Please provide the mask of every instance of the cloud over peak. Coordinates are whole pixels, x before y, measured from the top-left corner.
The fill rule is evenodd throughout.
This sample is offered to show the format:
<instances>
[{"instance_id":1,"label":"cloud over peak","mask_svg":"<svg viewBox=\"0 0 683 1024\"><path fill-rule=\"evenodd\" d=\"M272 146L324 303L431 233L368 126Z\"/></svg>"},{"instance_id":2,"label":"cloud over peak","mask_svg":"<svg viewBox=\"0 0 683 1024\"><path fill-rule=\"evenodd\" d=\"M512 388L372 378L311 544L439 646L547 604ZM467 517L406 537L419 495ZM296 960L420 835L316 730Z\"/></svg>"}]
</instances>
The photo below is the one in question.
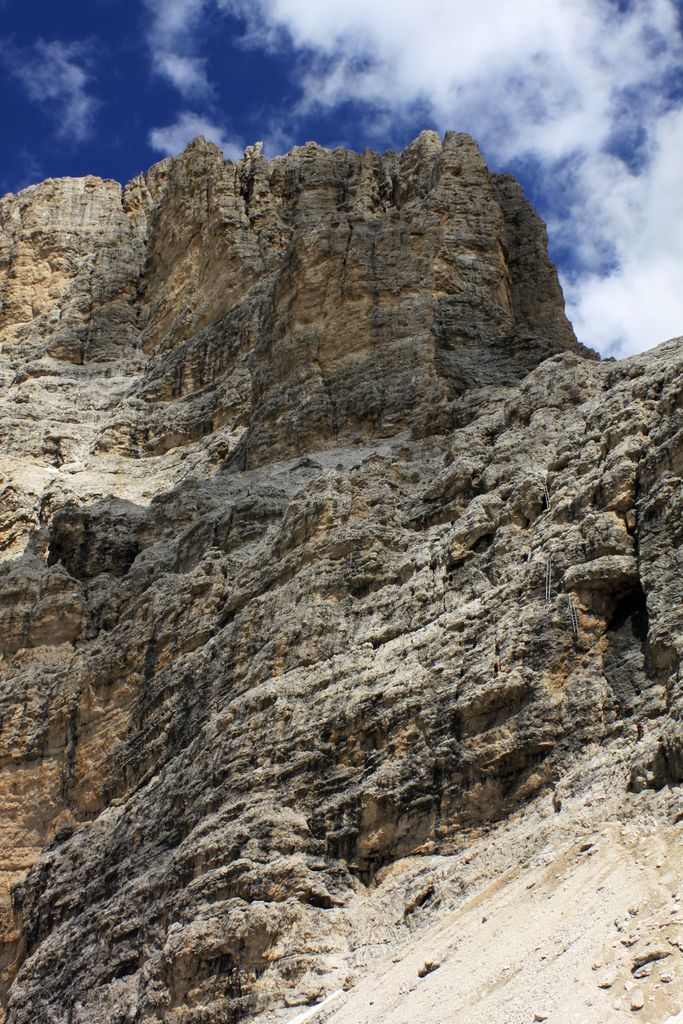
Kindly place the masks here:
<instances>
[{"instance_id":1,"label":"cloud over peak","mask_svg":"<svg viewBox=\"0 0 683 1024\"><path fill-rule=\"evenodd\" d=\"M677 283L683 261L683 206L679 189L665 170L680 159L683 86L674 87L683 67L683 41L678 6L671 0L481 0L474 6L467 0L331 0L144 0L152 16L150 37L155 68L186 97L210 97L211 87L201 55L203 20L220 12L242 22L241 45L287 57L299 86L298 100L287 110L280 110L280 124L266 126L266 134L292 138L308 119L352 104L371 144L389 145L422 125L470 131L496 169L509 169L538 182L536 198L549 222L551 240L558 253L570 310L583 341L623 355L683 331L683 295ZM203 115L184 112L176 124L152 133L156 148L169 151ZM633 302L643 281L654 302L644 302L638 315ZM215 117L208 120L213 138L224 139Z\"/></svg>"},{"instance_id":2,"label":"cloud over peak","mask_svg":"<svg viewBox=\"0 0 683 1024\"><path fill-rule=\"evenodd\" d=\"M678 284L683 264L683 197L669 170L680 163L683 140L683 40L678 6L671 0L521 0L513 5L504 0L425 0L419 6L410 0L328 0L323 4L294 0L217 0L219 7L246 19L248 44L266 49L287 40L302 59L300 115L352 102L367 112L367 125L376 125L378 138L413 122L419 109L440 129L454 128L472 133L497 169L527 170L541 185L537 197L566 258L562 274L571 312L583 341L607 351L629 354L683 331L683 292Z\"/></svg>"},{"instance_id":3,"label":"cloud over peak","mask_svg":"<svg viewBox=\"0 0 683 1024\"><path fill-rule=\"evenodd\" d=\"M221 127L208 118L191 111L182 111L174 122L166 126L152 129L149 134L149 142L153 149L163 156L172 156L182 151L188 143L199 135L203 135L207 140L215 143L221 148L226 159L235 161L243 156L244 146L240 141L231 136Z\"/></svg>"}]
</instances>

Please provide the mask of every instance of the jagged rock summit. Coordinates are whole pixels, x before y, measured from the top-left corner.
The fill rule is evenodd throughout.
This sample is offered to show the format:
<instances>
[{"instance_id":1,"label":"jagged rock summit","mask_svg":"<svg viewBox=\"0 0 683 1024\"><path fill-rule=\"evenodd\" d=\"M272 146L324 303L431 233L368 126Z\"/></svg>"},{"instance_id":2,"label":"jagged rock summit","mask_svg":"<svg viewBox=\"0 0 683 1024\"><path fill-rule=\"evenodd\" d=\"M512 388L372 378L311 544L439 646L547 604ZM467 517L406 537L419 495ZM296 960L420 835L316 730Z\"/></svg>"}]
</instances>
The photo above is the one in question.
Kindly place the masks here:
<instances>
[{"instance_id":1,"label":"jagged rock summit","mask_svg":"<svg viewBox=\"0 0 683 1024\"><path fill-rule=\"evenodd\" d=\"M683 531L683 359L680 339L622 363L601 362L574 338L542 224L512 177L491 174L469 135L423 133L401 153L327 151L311 142L269 162L255 145L234 165L202 138L125 186L94 178L50 180L0 200L0 964L6 1024L83 1024L331 1021L597 1024L641 1012L657 1024L683 1009L681 888L683 812L681 538Z\"/></svg>"}]
</instances>

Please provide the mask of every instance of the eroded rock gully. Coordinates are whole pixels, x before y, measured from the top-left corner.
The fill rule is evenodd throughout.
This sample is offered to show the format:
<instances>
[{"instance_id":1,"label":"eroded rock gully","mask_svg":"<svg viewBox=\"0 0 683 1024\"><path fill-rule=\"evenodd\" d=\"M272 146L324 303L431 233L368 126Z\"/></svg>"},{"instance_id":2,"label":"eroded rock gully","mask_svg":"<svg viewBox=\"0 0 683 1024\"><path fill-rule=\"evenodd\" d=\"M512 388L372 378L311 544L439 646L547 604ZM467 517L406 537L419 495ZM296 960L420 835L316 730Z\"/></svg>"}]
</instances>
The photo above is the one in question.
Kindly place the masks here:
<instances>
[{"instance_id":1,"label":"eroded rock gully","mask_svg":"<svg viewBox=\"0 0 683 1024\"><path fill-rule=\"evenodd\" d=\"M395 965L438 936L467 934L475 900L520 908L518 943L524 946L527 888L561 876L578 836L603 827L604 871L582 866L594 843L576 849L594 916L638 885L614 850L654 842L665 874L650 883L651 931L676 926L673 898L683 808L681 538L683 534L682 351L679 340L623 362L600 362L574 339L541 223L512 179L490 174L470 137L424 133L400 154L329 152L311 143L268 162L255 146L235 165L201 139L125 187L94 179L48 181L0 200L0 416L3 454L0 483L0 920L6 1024L285 1021L340 987L347 995L323 1011L338 1022L385 1020L532 1020L534 1007L514 1001L511 976L489 974L455 1016L445 1017L444 993L400 1014L419 977L426 993L447 979L448 942L428 971L391 983ZM550 1020L604 1021L621 1012L610 993L563 1010ZM662 1021L682 992L677 972L648 991L645 1011ZM544 1004L562 1004L559 975Z\"/></svg>"}]
</instances>

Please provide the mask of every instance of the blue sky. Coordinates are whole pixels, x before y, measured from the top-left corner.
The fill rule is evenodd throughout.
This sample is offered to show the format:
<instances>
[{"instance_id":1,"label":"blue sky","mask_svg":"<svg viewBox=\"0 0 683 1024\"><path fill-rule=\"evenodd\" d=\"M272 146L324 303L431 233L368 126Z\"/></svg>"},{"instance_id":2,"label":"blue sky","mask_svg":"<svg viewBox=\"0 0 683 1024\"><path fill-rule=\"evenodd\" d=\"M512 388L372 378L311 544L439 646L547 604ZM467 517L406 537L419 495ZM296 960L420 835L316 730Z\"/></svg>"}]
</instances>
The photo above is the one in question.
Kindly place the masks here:
<instances>
[{"instance_id":1,"label":"blue sky","mask_svg":"<svg viewBox=\"0 0 683 1024\"><path fill-rule=\"evenodd\" d=\"M43 178L91 173L124 181L201 133L222 145L227 158L237 158L246 144L262 139L270 156L312 138L326 146L400 148L423 128L467 130L477 138L492 169L515 172L548 223L552 252L559 266L571 317L581 339L607 354L628 355L683 332L683 0L477 0L268 0L82 0L74 4L41 0L0 0L0 97L4 129L0 168L0 192L15 191Z\"/></svg>"}]
</instances>

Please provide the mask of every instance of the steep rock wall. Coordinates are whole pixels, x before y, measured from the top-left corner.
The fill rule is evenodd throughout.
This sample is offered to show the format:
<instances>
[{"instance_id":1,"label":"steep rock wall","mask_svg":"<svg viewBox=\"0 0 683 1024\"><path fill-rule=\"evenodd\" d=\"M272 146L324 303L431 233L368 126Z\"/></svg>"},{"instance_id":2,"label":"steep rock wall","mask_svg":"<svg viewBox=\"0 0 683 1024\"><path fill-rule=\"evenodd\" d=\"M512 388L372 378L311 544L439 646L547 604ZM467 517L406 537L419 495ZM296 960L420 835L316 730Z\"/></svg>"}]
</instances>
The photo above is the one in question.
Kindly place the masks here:
<instances>
[{"instance_id":1,"label":"steep rock wall","mask_svg":"<svg viewBox=\"0 0 683 1024\"><path fill-rule=\"evenodd\" d=\"M330 152L310 144L269 162L255 146L235 165L202 139L124 188L94 179L47 182L0 201L0 319L3 455L0 525L0 803L3 960L8 1022L238 1021L311 1000L352 978L368 913L375 921L374 941L387 942L397 928L370 899L380 873L409 857L456 857L472 836L539 800L556 800L567 774L595 747L621 767L625 799L681 782L681 680L680 533L683 520L681 345L677 340L625 363L597 362L573 337L541 223L511 178L491 175L469 136L423 134L400 154ZM404 901L421 907L410 876Z\"/></svg>"}]
</instances>

